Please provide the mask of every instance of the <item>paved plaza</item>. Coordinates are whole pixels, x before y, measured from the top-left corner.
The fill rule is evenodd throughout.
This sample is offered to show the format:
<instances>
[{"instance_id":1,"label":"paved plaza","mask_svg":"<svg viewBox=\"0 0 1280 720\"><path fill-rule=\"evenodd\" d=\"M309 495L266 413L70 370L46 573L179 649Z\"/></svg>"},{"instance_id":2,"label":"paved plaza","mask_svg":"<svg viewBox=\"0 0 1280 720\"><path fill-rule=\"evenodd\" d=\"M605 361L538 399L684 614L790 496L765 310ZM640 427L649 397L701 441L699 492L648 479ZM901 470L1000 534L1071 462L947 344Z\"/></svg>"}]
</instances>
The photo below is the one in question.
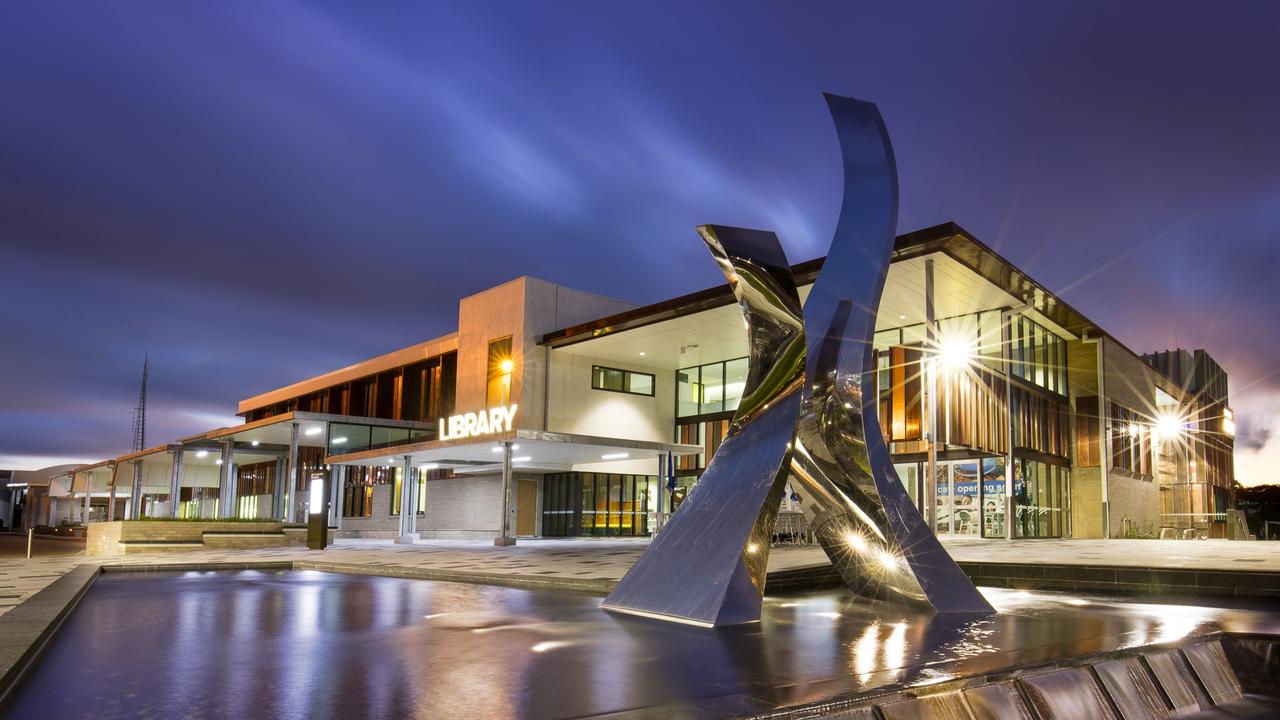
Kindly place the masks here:
<instances>
[{"instance_id":1,"label":"paved plaza","mask_svg":"<svg viewBox=\"0 0 1280 720\"><path fill-rule=\"evenodd\" d=\"M85 556L81 545L64 541L39 542L31 561L13 549L18 544L25 553L25 538L0 535L0 615L15 606L80 564L147 569L190 569L194 567L301 563L320 569L604 593L626 572L647 545L647 539L527 539L513 547L499 548L486 541L429 540L413 545L398 545L386 540L341 540L321 553L303 548L145 553L110 557ZM1120 540L1042 540L1016 541L945 539L944 543L957 562L1030 563L1202 570L1244 570L1280 572L1280 545L1264 542ZM825 554L816 546L783 546L772 549L769 573L827 565Z\"/></svg>"}]
</instances>

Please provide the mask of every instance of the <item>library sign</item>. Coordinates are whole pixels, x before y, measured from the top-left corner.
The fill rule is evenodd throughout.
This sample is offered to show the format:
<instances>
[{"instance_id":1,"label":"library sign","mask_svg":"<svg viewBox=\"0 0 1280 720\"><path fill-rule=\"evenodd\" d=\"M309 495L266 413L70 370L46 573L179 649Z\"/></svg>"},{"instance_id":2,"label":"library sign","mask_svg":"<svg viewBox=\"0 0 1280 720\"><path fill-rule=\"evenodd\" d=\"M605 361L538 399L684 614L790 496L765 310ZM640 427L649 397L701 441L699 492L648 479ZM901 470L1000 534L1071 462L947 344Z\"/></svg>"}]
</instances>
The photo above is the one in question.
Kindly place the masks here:
<instances>
[{"instance_id":1,"label":"library sign","mask_svg":"<svg viewBox=\"0 0 1280 720\"><path fill-rule=\"evenodd\" d=\"M514 418L518 405L505 406L478 412L472 412L439 419L439 440L448 440L478 437L512 430Z\"/></svg>"}]
</instances>

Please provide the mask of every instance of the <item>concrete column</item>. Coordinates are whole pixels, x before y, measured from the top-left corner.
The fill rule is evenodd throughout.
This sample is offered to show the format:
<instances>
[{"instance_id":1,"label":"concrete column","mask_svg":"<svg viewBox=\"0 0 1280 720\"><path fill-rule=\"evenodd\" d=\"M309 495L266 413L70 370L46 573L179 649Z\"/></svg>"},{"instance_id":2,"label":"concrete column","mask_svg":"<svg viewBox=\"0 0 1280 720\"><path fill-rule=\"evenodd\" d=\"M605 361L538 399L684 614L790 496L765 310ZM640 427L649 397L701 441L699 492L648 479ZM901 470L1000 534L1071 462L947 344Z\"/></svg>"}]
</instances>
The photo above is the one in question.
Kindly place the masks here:
<instances>
[{"instance_id":1,"label":"concrete column","mask_svg":"<svg viewBox=\"0 0 1280 720\"><path fill-rule=\"evenodd\" d=\"M116 488L114 476L109 489L109 494L106 518L107 522L112 522L115 520Z\"/></svg>"},{"instance_id":2,"label":"concrete column","mask_svg":"<svg viewBox=\"0 0 1280 720\"><path fill-rule=\"evenodd\" d=\"M501 516L500 535L494 541L495 546L514 546L517 542L511 531L511 514L513 507L511 495L513 489L512 474L512 442L504 441L502 445L503 449Z\"/></svg>"},{"instance_id":3,"label":"concrete column","mask_svg":"<svg viewBox=\"0 0 1280 720\"><path fill-rule=\"evenodd\" d=\"M133 462L133 479L130 494L128 511L126 517L131 520L137 520L141 510L143 471L143 465L140 459Z\"/></svg>"},{"instance_id":4,"label":"concrete column","mask_svg":"<svg viewBox=\"0 0 1280 720\"><path fill-rule=\"evenodd\" d=\"M172 519L178 517L178 505L180 497L181 478L183 455L182 446L176 446L170 451L173 457L172 462L171 480L169 502L169 515Z\"/></svg>"},{"instance_id":5,"label":"concrete column","mask_svg":"<svg viewBox=\"0 0 1280 720\"><path fill-rule=\"evenodd\" d=\"M236 476L234 458L234 440L227 440L222 443L221 454L221 472L219 490L219 516L224 519L235 517L235 510L237 501L236 494Z\"/></svg>"},{"instance_id":6,"label":"concrete column","mask_svg":"<svg viewBox=\"0 0 1280 720\"><path fill-rule=\"evenodd\" d=\"M47 525L50 526L56 526L56 508L57 502L56 498L49 496L49 519Z\"/></svg>"},{"instance_id":7,"label":"concrete column","mask_svg":"<svg viewBox=\"0 0 1280 720\"><path fill-rule=\"evenodd\" d=\"M86 482L82 513L81 524L87 524L89 521L91 506L91 495L92 473L86 473Z\"/></svg>"},{"instance_id":8,"label":"concrete column","mask_svg":"<svg viewBox=\"0 0 1280 720\"><path fill-rule=\"evenodd\" d=\"M290 443L287 461L286 478L286 486L279 489L285 492L278 498L281 512L278 516L284 518L285 522L296 522L297 495L299 432L299 424L293 421L290 425Z\"/></svg>"},{"instance_id":9,"label":"concrete column","mask_svg":"<svg viewBox=\"0 0 1280 720\"><path fill-rule=\"evenodd\" d=\"M924 270L924 292L926 323L926 345L931 351L926 357L929 397L927 405L928 416L928 436L926 474L924 486L923 511L931 531L936 533L937 467L937 414L938 410L937 395L937 355L938 341L936 323L934 296L934 261L926 258Z\"/></svg>"},{"instance_id":10,"label":"concrete column","mask_svg":"<svg viewBox=\"0 0 1280 720\"><path fill-rule=\"evenodd\" d=\"M328 526L341 529L342 508L341 506L343 501L346 471L346 466L335 465L330 468L330 501Z\"/></svg>"},{"instance_id":11,"label":"concrete column","mask_svg":"<svg viewBox=\"0 0 1280 720\"><path fill-rule=\"evenodd\" d=\"M402 473L400 493L400 506L399 535L396 540L397 543L408 544L414 543L418 538L416 531L416 479L410 456L405 455L402 460Z\"/></svg>"}]
</instances>

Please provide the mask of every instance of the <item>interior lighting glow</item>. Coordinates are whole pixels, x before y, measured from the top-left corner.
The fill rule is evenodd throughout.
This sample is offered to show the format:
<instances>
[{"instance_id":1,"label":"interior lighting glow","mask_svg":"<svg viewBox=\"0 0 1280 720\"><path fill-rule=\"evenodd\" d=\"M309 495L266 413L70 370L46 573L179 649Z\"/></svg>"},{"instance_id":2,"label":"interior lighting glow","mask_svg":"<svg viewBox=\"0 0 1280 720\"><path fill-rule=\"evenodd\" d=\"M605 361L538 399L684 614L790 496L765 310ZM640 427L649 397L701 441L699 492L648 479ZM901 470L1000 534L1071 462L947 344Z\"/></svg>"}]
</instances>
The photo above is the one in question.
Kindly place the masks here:
<instances>
[{"instance_id":1,"label":"interior lighting glow","mask_svg":"<svg viewBox=\"0 0 1280 720\"><path fill-rule=\"evenodd\" d=\"M223 460L220 458L216 460L215 459L215 464L220 466L221 465L223 464Z\"/></svg>"},{"instance_id":2,"label":"interior lighting glow","mask_svg":"<svg viewBox=\"0 0 1280 720\"><path fill-rule=\"evenodd\" d=\"M1127 431L1130 436L1137 436L1139 433L1139 429L1137 423L1129 423L1127 427Z\"/></svg>"},{"instance_id":3,"label":"interior lighting glow","mask_svg":"<svg viewBox=\"0 0 1280 720\"><path fill-rule=\"evenodd\" d=\"M340 445L346 443L348 440L348 438L344 436L345 437L340 437L334 438L331 442L331 444L336 445Z\"/></svg>"},{"instance_id":4,"label":"interior lighting glow","mask_svg":"<svg viewBox=\"0 0 1280 720\"><path fill-rule=\"evenodd\" d=\"M749 543L746 549L748 551L746 552L754 554L758 551L759 547L756 543Z\"/></svg>"},{"instance_id":5,"label":"interior lighting glow","mask_svg":"<svg viewBox=\"0 0 1280 720\"><path fill-rule=\"evenodd\" d=\"M601 458L605 460L612 460L628 458L630 453L624 452L618 453L610 453L602 455Z\"/></svg>"},{"instance_id":6,"label":"interior lighting glow","mask_svg":"<svg viewBox=\"0 0 1280 720\"><path fill-rule=\"evenodd\" d=\"M203 458L208 456L209 452L205 450L201 450L197 452L196 453L196 457L199 458Z\"/></svg>"},{"instance_id":7,"label":"interior lighting glow","mask_svg":"<svg viewBox=\"0 0 1280 720\"><path fill-rule=\"evenodd\" d=\"M514 362L510 359L504 359L500 362L499 366L502 373L507 374L512 373L514 366Z\"/></svg>"},{"instance_id":8,"label":"interior lighting glow","mask_svg":"<svg viewBox=\"0 0 1280 720\"><path fill-rule=\"evenodd\" d=\"M320 427L312 427L305 430L304 434L308 436L314 436L319 434L324 430Z\"/></svg>"}]
</instances>

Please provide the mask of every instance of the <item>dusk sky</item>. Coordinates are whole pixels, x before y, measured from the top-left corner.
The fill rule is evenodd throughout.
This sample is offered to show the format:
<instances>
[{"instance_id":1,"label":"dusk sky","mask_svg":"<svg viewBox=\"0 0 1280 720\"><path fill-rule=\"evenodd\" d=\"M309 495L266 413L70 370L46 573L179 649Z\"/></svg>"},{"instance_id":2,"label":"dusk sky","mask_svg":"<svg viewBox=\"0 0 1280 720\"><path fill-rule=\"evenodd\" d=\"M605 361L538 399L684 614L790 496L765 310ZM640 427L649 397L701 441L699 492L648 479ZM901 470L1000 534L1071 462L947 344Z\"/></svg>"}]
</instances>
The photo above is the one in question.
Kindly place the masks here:
<instances>
[{"instance_id":1,"label":"dusk sky","mask_svg":"<svg viewBox=\"0 0 1280 720\"><path fill-rule=\"evenodd\" d=\"M953 219L1137 351L1204 347L1227 369L1239 422L1237 477L1245 483L1275 482L1280 460L1280 90L1280 2L1020 2L1003 3L659 3L560 3L4 2L0 16L0 468L35 468L68 459L97 460L126 452L144 352L153 358L149 442L153 445L230 423L242 398L451 331L461 297L524 274L638 302L654 301L724 282L692 228L709 222L774 229L794 262L824 254L837 217L841 185L838 151L822 90L878 102L894 142L901 184L900 232Z\"/></svg>"}]
</instances>

